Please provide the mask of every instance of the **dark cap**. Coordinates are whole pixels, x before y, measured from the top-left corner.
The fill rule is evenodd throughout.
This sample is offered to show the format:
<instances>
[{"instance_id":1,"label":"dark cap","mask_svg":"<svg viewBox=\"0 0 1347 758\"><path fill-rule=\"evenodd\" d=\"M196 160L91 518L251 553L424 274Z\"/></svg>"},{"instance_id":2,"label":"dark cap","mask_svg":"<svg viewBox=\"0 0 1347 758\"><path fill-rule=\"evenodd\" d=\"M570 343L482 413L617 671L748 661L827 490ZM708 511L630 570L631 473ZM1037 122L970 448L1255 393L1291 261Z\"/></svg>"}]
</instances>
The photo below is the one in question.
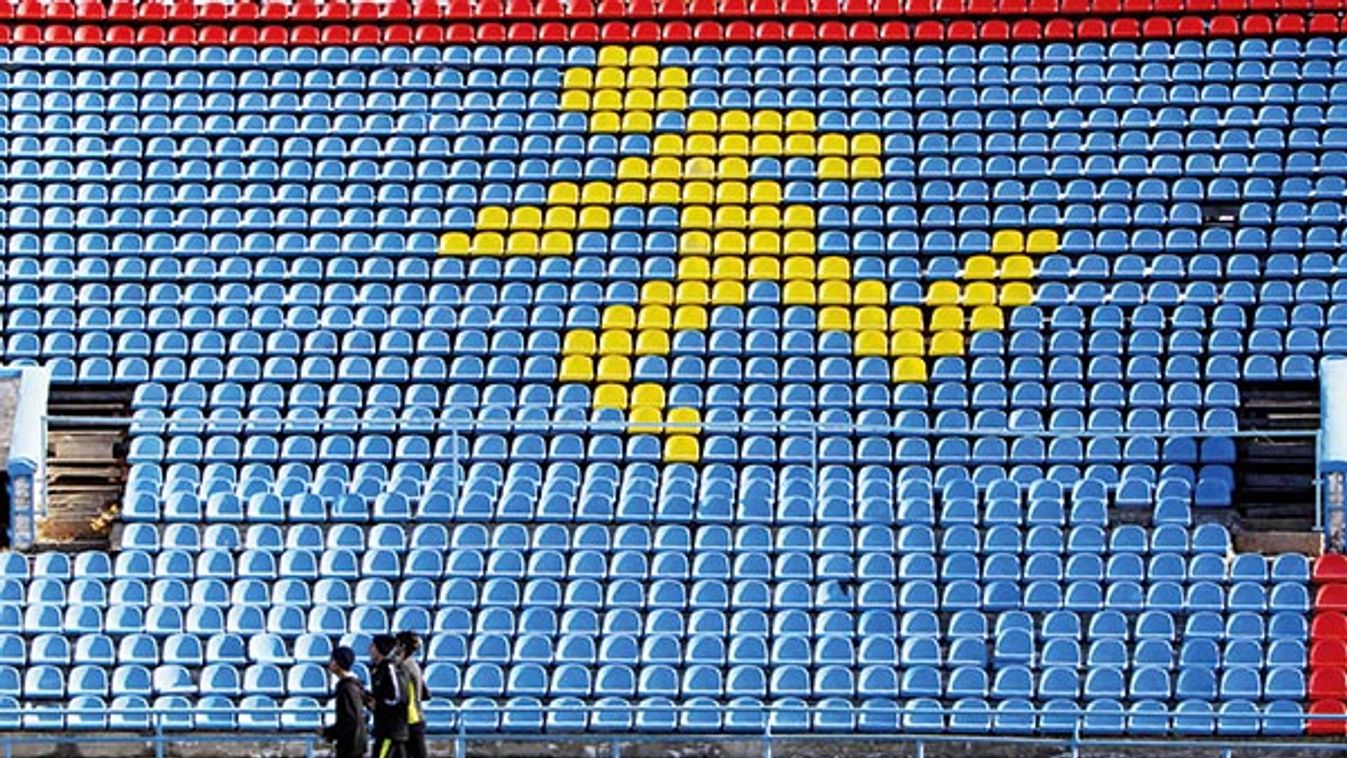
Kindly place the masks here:
<instances>
[{"instance_id":1,"label":"dark cap","mask_svg":"<svg viewBox=\"0 0 1347 758\"><path fill-rule=\"evenodd\" d=\"M338 646L332 652L331 661L344 671L350 671L355 664L356 656L354 652L350 647L344 646Z\"/></svg>"},{"instance_id":2,"label":"dark cap","mask_svg":"<svg viewBox=\"0 0 1347 758\"><path fill-rule=\"evenodd\" d=\"M377 634L372 639L372 645L381 655L386 656L391 655L396 647L396 638L388 634Z\"/></svg>"}]
</instances>

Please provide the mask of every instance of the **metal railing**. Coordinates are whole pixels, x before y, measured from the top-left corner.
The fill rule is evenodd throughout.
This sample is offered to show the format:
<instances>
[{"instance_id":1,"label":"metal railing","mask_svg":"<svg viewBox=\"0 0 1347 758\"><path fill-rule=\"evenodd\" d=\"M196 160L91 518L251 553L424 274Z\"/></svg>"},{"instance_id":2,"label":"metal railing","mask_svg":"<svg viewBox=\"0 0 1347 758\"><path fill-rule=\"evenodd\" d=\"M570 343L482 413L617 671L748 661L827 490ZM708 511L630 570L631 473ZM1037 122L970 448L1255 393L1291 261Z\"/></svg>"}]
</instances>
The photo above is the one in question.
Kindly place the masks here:
<instances>
[{"instance_id":1,"label":"metal railing","mask_svg":"<svg viewBox=\"0 0 1347 758\"><path fill-rule=\"evenodd\" d=\"M1294 735L1258 736L1261 727L1272 721L1303 731L1306 723L1332 721L1347 729L1347 715L1242 713L1238 714L1188 713L1167 709L1134 714L1123 711L1095 713L1079 708L990 707L975 711L945 707L898 705L853 709L852 714L877 713L896 719L912 716L927 720L910 728L868 731L842 727L810 731L774 726L772 715L793 711L808 723L810 711L803 703L790 709L776 704L628 704L524 705L493 702L448 704L427 703L428 732L433 739L452 742L454 758L468 758L473 742L539 742L608 745L610 758L620 758L623 745L646 743L758 743L762 758L772 758L775 746L793 742L845 742L910 745L920 757L928 744L1021 745L1061 748L1076 756L1095 750L1122 749L1208 751L1228 758L1234 750L1343 752L1344 744L1339 736L1321 740ZM315 730L322 723L323 711L290 706L201 707L176 715L149 707L91 708L64 706L27 711L42 716L105 718L113 712L122 718L141 722L142 728L109 733L100 723L71 728L0 733L0 755L11 758L16 748L39 745L82 744L145 744L157 758L168 756L175 745L193 743L292 745L311 758L325 745ZM230 731L176 727L173 722L207 716L235 718L244 714L255 719L302 716L306 721L289 730L241 727ZM587 730L584 725L589 713L611 714L628 719L651 711L675 718L666 726ZM1204 728L1138 729L1140 736L1125 736L1126 729L1094 726L1091 719L1106 719L1117 726L1132 718L1205 724ZM757 717L757 729L752 723L709 729L677 725L677 716L691 712L711 716L722 726L727 716L744 712ZM499 729L499 719L509 713L532 715L536 729ZM545 718L557 712L580 716L580 726L543 729ZM955 716L975 717L983 720L945 731L928 726L934 718L945 721ZM1236 722L1255 733L1215 735L1220 721ZM991 724L1000 717L1018 717L1028 722L994 733ZM1045 729L1042 719L1053 720Z\"/></svg>"}]
</instances>

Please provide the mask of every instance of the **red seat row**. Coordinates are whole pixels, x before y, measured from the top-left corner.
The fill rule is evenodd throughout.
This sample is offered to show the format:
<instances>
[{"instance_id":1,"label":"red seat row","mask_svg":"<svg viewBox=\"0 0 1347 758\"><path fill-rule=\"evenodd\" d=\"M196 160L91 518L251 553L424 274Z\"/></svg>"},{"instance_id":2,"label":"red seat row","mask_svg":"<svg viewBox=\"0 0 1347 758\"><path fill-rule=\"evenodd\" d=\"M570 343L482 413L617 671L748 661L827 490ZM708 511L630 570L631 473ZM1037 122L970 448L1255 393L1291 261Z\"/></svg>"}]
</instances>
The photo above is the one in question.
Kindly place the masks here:
<instances>
[{"instance_id":1,"label":"red seat row","mask_svg":"<svg viewBox=\"0 0 1347 758\"><path fill-rule=\"evenodd\" d=\"M1347 615L1342 612L1347 609L1347 556L1327 553L1315 561L1312 571L1312 580L1316 585L1313 616L1310 628L1310 638L1308 694L1311 702L1308 712L1310 716L1347 716ZM1306 729L1311 735L1338 736L1347 735L1347 720L1309 718Z\"/></svg>"},{"instance_id":2,"label":"red seat row","mask_svg":"<svg viewBox=\"0 0 1347 758\"><path fill-rule=\"evenodd\" d=\"M1324 14L1281 14L1274 16L1261 15L1166 18L1053 20L918 22L716 22L544 22L421 24L323 24L319 25L189 24L0 24L0 43L63 45L343 45L470 43L560 43L869 42L899 42L1048 41L1222 37L1347 33L1347 16Z\"/></svg>"},{"instance_id":3,"label":"red seat row","mask_svg":"<svg viewBox=\"0 0 1347 758\"><path fill-rule=\"evenodd\" d=\"M114 21L125 22L263 22L267 23L406 22L449 20L540 20L607 19L620 20L817 18L822 19L876 19L1023 16L1078 16L1213 13L1331 12L1347 9L1347 0L417 0L358 1L230 2L215 0L199 3L120 0L20 0L0 0L0 19L73 22Z\"/></svg>"}]
</instances>

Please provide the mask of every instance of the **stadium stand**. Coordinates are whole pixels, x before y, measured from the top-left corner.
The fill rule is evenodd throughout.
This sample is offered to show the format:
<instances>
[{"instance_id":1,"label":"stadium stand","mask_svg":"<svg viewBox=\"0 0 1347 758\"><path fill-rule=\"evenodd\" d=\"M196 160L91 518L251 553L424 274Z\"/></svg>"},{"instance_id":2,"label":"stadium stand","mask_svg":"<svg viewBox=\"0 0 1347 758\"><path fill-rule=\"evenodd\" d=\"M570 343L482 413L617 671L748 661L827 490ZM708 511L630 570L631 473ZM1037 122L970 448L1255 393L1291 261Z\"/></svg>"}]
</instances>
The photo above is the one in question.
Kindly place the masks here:
<instances>
[{"instance_id":1,"label":"stadium stand","mask_svg":"<svg viewBox=\"0 0 1347 758\"><path fill-rule=\"evenodd\" d=\"M511 732L912 732L1073 734L1222 736L1344 734L1343 724L1303 716L1347 713L1347 568L1339 557L1239 553L1218 514L1231 508L1241 382L1316 379L1320 357L1347 354L1347 50L1340 3L1049 1L608 3L0 3L0 215L4 264L0 359L47 365L59 383L134 386L130 474L111 550L0 556L0 719L22 730L129 729L157 717L176 730L312 730L321 719L331 647L406 628L427 634L431 728Z\"/></svg>"}]
</instances>

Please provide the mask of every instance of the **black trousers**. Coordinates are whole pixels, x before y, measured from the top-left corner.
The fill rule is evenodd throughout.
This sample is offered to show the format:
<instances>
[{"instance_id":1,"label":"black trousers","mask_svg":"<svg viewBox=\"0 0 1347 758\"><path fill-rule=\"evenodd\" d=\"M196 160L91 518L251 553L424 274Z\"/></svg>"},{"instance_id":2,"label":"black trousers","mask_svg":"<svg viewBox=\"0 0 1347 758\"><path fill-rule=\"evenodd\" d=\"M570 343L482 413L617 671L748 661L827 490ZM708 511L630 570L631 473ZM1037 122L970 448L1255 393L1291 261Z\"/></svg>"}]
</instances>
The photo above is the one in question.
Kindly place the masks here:
<instances>
[{"instance_id":1,"label":"black trousers","mask_svg":"<svg viewBox=\"0 0 1347 758\"><path fill-rule=\"evenodd\" d=\"M423 721L415 724L410 724L408 728L409 732L407 741L405 744L405 758L428 758L429 755L427 747L425 722Z\"/></svg>"},{"instance_id":2,"label":"black trousers","mask_svg":"<svg viewBox=\"0 0 1347 758\"><path fill-rule=\"evenodd\" d=\"M407 754L406 749L406 742L399 740L385 739L376 739L372 758L406 758Z\"/></svg>"}]
</instances>

